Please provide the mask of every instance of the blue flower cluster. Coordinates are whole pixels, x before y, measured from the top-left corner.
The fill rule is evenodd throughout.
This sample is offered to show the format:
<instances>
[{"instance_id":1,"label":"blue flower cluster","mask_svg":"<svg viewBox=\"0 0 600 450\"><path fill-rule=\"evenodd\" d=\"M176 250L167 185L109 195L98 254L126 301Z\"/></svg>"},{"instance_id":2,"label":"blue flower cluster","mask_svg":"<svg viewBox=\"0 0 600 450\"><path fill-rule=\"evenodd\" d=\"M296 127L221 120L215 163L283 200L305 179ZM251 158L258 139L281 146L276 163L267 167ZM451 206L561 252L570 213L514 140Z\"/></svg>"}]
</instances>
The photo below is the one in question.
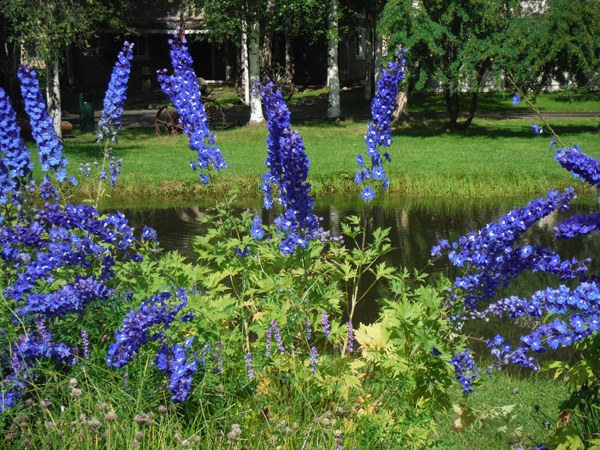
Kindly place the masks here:
<instances>
[{"instance_id":1,"label":"blue flower cluster","mask_svg":"<svg viewBox=\"0 0 600 450\"><path fill-rule=\"evenodd\" d=\"M63 209L56 205L46 205L45 209L32 211L30 223L22 221L14 227L0 227L0 259L15 272L17 279L3 290L7 298L24 303L16 309L17 315L22 318L38 315L42 318L50 318L72 313L82 313L89 302L111 298L112 291L102 283L114 276L111 268L115 263L109 248L115 246L121 251L126 252L134 242L133 229L121 213L113 213L102 219L97 219L97 211L91 206L67 206ZM55 289L49 289L57 272L74 271L73 280L61 285ZM101 269L99 278L89 270L99 263ZM77 275L77 268L81 268L81 275Z\"/></svg>"},{"instance_id":2,"label":"blue flower cluster","mask_svg":"<svg viewBox=\"0 0 600 450\"><path fill-rule=\"evenodd\" d=\"M302 137L295 131L291 131L290 112L282 97L281 92L275 89L273 82L263 86L256 86L266 108L269 134L267 138L267 157L265 161L268 171L263 177L262 188L264 195L264 204L267 209L273 207L273 187L278 188L278 202L284 207L284 214L276 219L277 232L285 237L281 243L280 248L284 254L293 254L297 245L303 248L308 246L308 240L320 238L322 232L319 228L317 217L311 212L314 206L314 199L310 196L311 185L306 181L310 165L306 155ZM261 233L256 226L256 235ZM255 229L253 225L253 236Z\"/></svg>"},{"instance_id":3,"label":"blue flower cluster","mask_svg":"<svg viewBox=\"0 0 600 450\"><path fill-rule=\"evenodd\" d=\"M31 172L33 165L30 159L30 153L26 148L23 140L20 135L20 129L16 121L16 115L4 90L0 87L0 205L5 204L10 200L15 206L24 202L20 191L21 187L25 187L31 181ZM4 218L0 213L0 224Z\"/></svg>"},{"instance_id":4,"label":"blue flower cluster","mask_svg":"<svg viewBox=\"0 0 600 450\"><path fill-rule=\"evenodd\" d=\"M175 304L171 303L172 294L168 292L163 292L146 301L140 306L139 311L130 310L123 322L123 326L115 335L115 343L110 344L106 357L107 365L117 368L123 368L136 356L142 345L148 343L148 338L153 341L166 339L164 332L168 329L172 322L176 320L178 315L183 309L187 303L187 294L181 289L175 294L180 303ZM162 331L157 331L149 338L148 335L154 325L162 327Z\"/></svg>"},{"instance_id":5,"label":"blue flower cluster","mask_svg":"<svg viewBox=\"0 0 600 450\"><path fill-rule=\"evenodd\" d=\"M566 210L575 196L572 188L568 188L562 196L551 190L545 199L538 199L531 202L524 208L512 211L495 223L488 224L484 229L462 237L451 246L445 239L432 249L432 256L440 256L443 249L452 249L448 254L450 261L457 267L468 267L467 275L456 278L455 287L473 292L465 296L465 308L470 310L470 318L489 320L490 316L500 317L507 315L513 319L526 315L536 318L542 318L551 314L555 317L554 321L545 323L529 334L521 337L519 346L514 348L499 335L487 343L497 360L489 370L495 365L498 369L507 364L512 363L535 370L539 368L529 352L539 353L591 339L600 332L600 290L597 276L587 276L587 266L592 260L563 259L552 250L536 245L514 245L520 236L539 220L557 209ZM529 299L512 296L492 302L482 312L475 309L482 299L492 299L500 287L504 288L524 270L550 273L564 280L578 279L580 284L572 289L564 285L537 291ZM600 187L600 162L582 153L578 146L555 152L556 160L574 175L593 186ZM600 231L600 213L571 217L558 224L554 229L557 238L563 239ZM467 319L459 314L460 321Z\"/></svg>"},{"instance_id":6,"label":"blue flower cluster","mask_svg":"<svg viewBox=\"0 0 600 450\"><path fill-rule=\"evenodd\" d=\"M458 242L452 245L453 249L448 255L451 262L459 268L468 265L470 269L466 276L457 278L454 284L457 288L476 292L480 290L481 294L467 294L465 302L467 309L474 310L481 299L493 297L500 286L505 286L525 269L555 274L563 279L572 279L584 273L587 269L585 262L563 260L552 250L539 246L519 245L513 246L520 236L537 221L558 209L565 210L574 196L573 188L568 188L563 195L551 190L545 199L537 199L531 202L524 208L509 212L496 223L491 223L477 233L473 232L460 238ZM432 249L432 256L440 256L442 251L451 247L447 240L443 240Z\"/></svg>"},{"instance_id":7,"label":"blue flower cluster","mask_svg":"<svg viewBox=\"0 0 600 450\"><path fill-rule=\"evenodd\" d=\"M36 142L39 152L41 167L44 172L54 171L57 181L62 182L67 179L67 173L66 168L68 164L67 160L62 154L62 147L55 133L52 120L47 112L45 103L39 88L36 72L28 66L22 66L19 67L18 76L21 82L21 90L25 105L25 109L30 118L30 122L32 130L32 135ZM57 200L57 195L55 190L52 186L46 193L42 193L42 197L46 199L53 197ZM72 176L70 180L72 184L78 184ZM51 182L46 174L45 179L47 183Z\"/></svg>"},{"instance_id":8,"label":"blue flower cluster","mask_svg":"<svg viewBox=\"0 0 600 450\"><path fill-rule=\"evenodd\" d=\"M518 93L515 93L513 97L512 98L513 104L514 106L518 106L520 104L521 98Z\"/></svg>"},{"instance_id":9,"label":"blue flower cluster","mask_svg":"<svg viewBox=\"0 0 600 450\"><path fill-rule=\"evenodd\" d=\"M174 74L168 76L166 69L158 73L158 80L162 88L177 109L184 132L190 139L190 149L197 152L197 161L191 161L191 165L194 170L203 170L211 166L218 170L228 167L219 149L214 143L214 134L209 129L208 120L201 99L201 94L193 67L193 61L186 46L187 40L179 37L179 30L175 29L173 38L168 41L171 48L170 53ZM203 184L207 184L209 180L206 174L201 173L199 177Z\"/></svg>"},{"instance_id":10,"label":"blue flower cluster","mask_svg":"<svg viewBox=\"0 0 600 450\"><path fill-rule=\"evenodd\" d=\"M555 159L561 166L572 173L575 178L578 178L594 187L600 187L600 161L581 152L581 149L577 145L571 148L565 148L561 151L555 152Z\"/></svg>"},{"instance_id":11,"label":"blue flower cluster","mask_svg":"<svg viewBox=\"0 0 600 450\"><path fill-rule=\"evenodd\" d=\"M373 180L381 184L384 191L389 187L389 180L383 168L383 157L391 163L391 156L386 152L382 156L378 147L389 147L392 142L391 120L397 101L399 87L398 85L405 75L404 69L407 63L403 56L409 51L405 49L397 52L396 56L400 59L400 63L394 62L389 62L386 69L382 69L381 78L378 82L378 94L373 98L371 107L372 115L372 120L369 124L365 139L367 146L367 153L371 160L371 169L365 166L365 160L361 154L357 154L357 164L359 168L354 179L355 183L360 184L369 180ZM376 193L372 186L365 186L360 194L365 202L372 201Z\"/></svg>"},{"instance_id":12,"label":"blue flower cluster","mask_svg":"<svg viewBox=\"0 0 600 450\"><path fill-rule=\"evenodd\" d=\"M470 354L470 350L467 349L463 352L459 353L450 360L450 362L455 368L456 378L464 387L463 394L473 393L472 384L472 380L478 376L478 374L473 360Z\"/></svg>"},{"instance_id":13,"label":"blue flower cluster","mask_svg":"<svg viewBox=\"0 0 600 450\"><path fill-rule=\"evenodd\" d=\"M535 135L539 135L543 134L543 127L539 126L535 125L537 124L532 123L531 126L533 131Z\"/></svg>"},{"instance_id":14,"label":"blue flower cluster","mask_svg":"<svg viewBox=\"0 0 600 450\"><path fill-rule=\"evenodd\" d=\"M30 333L28 336L22 335L17 342L12 345L10 361L8 367L8 371L3 382L4 387L0 392L0 412L5 411L16 405L16 404L23 394L25 389L35 380L36 374L36 369L42 359L51 359L63 364L75 364L75 359L71 349L65 343L51 343L52 334L46 330L44 334L41 333L39 338Z\"/></svg>"},{"instance_id":15,"label":"blue flower cluster","mask_svg":"<svg viewBox=\"0 0 600 450\"><path fill-rule=\"evenodd\" d=\"M181 403L185 401L190 394L193 377L197 370L200 362L197 357L197 352L190 359L186 353L192 345L194 339L193 337L186 340L183 347L179 344L169 347L165 341L162 346L157 352L155 362L159 372L169 374L170 380L168 387L172 394L171 400L176 403Z\"/></svg>"},{"instance_id":16,"label":"blue flower cluster","mask_svg":"<svg viewBox=\"0 0 600 450\"><path fill-rule=\"evenodd\" d=\"M111 77L108 88L105 94L103 110L98 125L97 135L99 143L105 137L112 136L113 142L117 143L117 133L122 129L121 122L121 118L123 111L123 107L126 97L127 85L131 68L132 52L134 44L125 41L122 49L119 53Z\"/></svg>"}]
</instances>

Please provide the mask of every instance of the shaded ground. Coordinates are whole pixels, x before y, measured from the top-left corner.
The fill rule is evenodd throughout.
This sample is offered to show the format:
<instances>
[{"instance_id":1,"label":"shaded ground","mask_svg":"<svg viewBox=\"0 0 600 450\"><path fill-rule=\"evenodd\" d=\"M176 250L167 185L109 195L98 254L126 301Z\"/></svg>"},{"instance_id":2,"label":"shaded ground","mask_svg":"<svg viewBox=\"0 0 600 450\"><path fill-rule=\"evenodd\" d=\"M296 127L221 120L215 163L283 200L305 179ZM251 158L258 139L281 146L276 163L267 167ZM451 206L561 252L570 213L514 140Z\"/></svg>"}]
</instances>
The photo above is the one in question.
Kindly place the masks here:
<instances>
[{"instance_id":1,"label":"shaded ground","mask_svg":"<svg viewBox=\"0 0 600 450\"><path fill-rule=\"evenodd\" d=\"M158 107L166 102L167 98L160 90L147 93L139 93L129 94L128 103L133 104L148 103L143 109L126 109L123 114L122 119L123 128L135 128L154 127L155 118ZM317 97L289 105L293 123L322 120L326 119L327 105L327 99ZM358 87L341 91L341 104L344 118L356 120L370 120L368 105L364 102L362 88ZM494 120L517 119L538 119L537 115L530 110L516 112L508 111L499 111L491 112L487 111L477 112L475 117ZM243 125L247 124L250 116L249 107L242 105L226 105L225 110L228 125L238 124ZM543 116L549 119L559 119L593 117L600 117L600 111L593 111L589 112L545 112ZM64 104L64 111L70 114L63 114L63 119L72 123L75 128L79 128L79 107L77 103ZM409 118L418 119L442 120L448 117L444 112L411 112ZM99 120L102 107L102 99L94 99L95 121Z\"/></svg>"}]
</instances>

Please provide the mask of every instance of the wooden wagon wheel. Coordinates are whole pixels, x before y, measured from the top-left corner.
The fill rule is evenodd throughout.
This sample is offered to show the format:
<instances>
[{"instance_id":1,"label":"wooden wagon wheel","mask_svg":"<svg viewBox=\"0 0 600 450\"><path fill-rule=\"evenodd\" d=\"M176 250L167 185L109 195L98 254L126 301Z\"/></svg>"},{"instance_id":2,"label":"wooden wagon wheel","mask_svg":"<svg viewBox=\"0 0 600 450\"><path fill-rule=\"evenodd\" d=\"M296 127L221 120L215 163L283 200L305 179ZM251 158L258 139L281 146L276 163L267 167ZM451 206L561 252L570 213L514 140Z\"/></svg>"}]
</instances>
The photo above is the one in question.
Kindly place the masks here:
<instances>
[{"instance_id":1,"label":"wooden wagon wheel","mask_svg":"<svg viewBox=\"0 0 600 450\"><path fill-rule=\"evenodd\" d=\"M183 126L178 123L179 115L176 111L175 107L171 105L167 105L160 108L157 112L155 120L155 126L156 132L158 136L162 136L168 134L181 134L183 131Z\"/></svg>"},{"instance_id":2,"label":"wooden wagon wheel","mask_svg":"<svg viewBox=\"0 0 600 450\"><path fill-rule=\"evenodd\" d=\"M204 106L206 114L208 119L208 123L209 127L218 130L222 130L226 128L226 116L225 112L223 108L220 104L215 97L209 96L202 96L201 100Z\"/></svg>"},{"instance_id":3,"label":"wooden wagon wheel","mask_svg":"<svg viewBox=\"0 0 600 450\"><path fill-rule=\"evenodd\" d=\"M293 76L289 70L283 66L277 64L273 64L270 69L264 68L261 71L261 82L265 84L271 81L282 94L283 100L287 102L293 97L294 89Z\"/></svg>"}]
</instances>

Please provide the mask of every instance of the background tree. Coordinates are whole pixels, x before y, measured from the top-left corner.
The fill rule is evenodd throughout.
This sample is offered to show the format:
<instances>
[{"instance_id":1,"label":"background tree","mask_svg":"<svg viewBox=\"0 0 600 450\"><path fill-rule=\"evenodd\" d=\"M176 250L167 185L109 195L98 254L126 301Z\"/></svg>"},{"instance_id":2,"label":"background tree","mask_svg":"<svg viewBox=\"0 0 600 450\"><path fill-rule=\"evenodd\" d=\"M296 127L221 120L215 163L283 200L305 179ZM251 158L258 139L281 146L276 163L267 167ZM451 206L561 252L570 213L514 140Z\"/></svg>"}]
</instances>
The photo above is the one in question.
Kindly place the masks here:
<instances>
[{"instance_id":1,"label":"background tree","mask_svg":"<svg viewBox=\"0 0 600 450\"><path fill-rule=\"evenodd\" d=\"M0 4L0 13L5 19L4 25L8 35L7 43L18 46L45 63L47 77L47 105L57 136L61 139L61 108L59 70L59 62L69 47L74 46L84 51L88 50L90 39L97 36L101 26L119 30L125 27L124 16L129 9L129 1L99 0L93 2L88 0L3 0Z\"/></svg>"},{"instance_id":2,"label":"background tree","mask_svg":"<svg viewBox=\"0 0 600 450\"><path fill-rule=\"evenodd\" d=\"M442 87L450 120L450 129L467 127L471 122L475 113L479 87L486 70L494 70L498 75L502 68L494 64L495 58L503 52L503 47L511 20L520 14L520 1L510 0L391 0L385 7L380 27L382 35L388 36L390 49L401 45L409 48L411 52L409 71L414 89L420 91L426 91L430 89L428 85L429 80L438 81ZM458 124L460 89L466 84L470 86L471 102L469 113L465 122Z\"/></svg>"},{"instance_id":3,"label":"background tree","mask_svg":"<svg viewBox=\"0 0 600 450\"><path fill-rule=\"evenodd\" d=\"M410 70L411 87L416 91L430 91L429 80L440 82L443 91L450 120L450 128L465 128L471 123L476 111L478 91L485 72L489 71L497 87L501 87L502 74L509 74L526 90L540 92L556 80L564 87L585 87L589 73L598 70L600 63L600 3L596 1L572 0L548 0L542 5L511 0L391 0L385 7L380 28L383 35L388 36L390 46L402 45L411 49ZM458 124L459 96L465 86L469 87L471 102L467 120ZM512 86L507 84L505 89L512 91Z\"/></svg>"},{"instance_id":4,"label":"background tree","mask_svg":"<svg viewBox=\"0 0 600 450\"><path fill-rule=\"evenodd\" d=\"M539 92L552 84L553 79L564 88L576 89L587 87L589 76L595 72L596 77L600 68L600 1L564 0L547 0L544 9L525 7L522 16L512 19L505 46L505 60L503 65L524 91ZM512 90L510 85L506 88Z\"/></svg>"}]
</instances>

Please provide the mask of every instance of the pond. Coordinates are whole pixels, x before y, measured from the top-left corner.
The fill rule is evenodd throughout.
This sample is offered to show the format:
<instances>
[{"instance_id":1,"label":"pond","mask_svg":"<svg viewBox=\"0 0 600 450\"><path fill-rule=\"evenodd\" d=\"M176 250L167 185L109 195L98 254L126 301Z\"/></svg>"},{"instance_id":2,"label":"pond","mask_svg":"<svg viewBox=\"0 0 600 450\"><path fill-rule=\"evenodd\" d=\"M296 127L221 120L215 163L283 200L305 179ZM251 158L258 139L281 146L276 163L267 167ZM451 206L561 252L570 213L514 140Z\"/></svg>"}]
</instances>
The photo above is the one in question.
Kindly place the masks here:
<instances>
[{"instance_id":1,"label":"pond","mask_svg":"<svg viewBox=\"0 0 600 450\"><path fill-rule=\"evenodd\" d=\"M518 198L476 199L466 201L442 199L415 199L388 196L382 201L374 203L370 215L376 227L390 228L390 237L395 251L385 256L387 264L395 266L422 269L433 275L442 274L452 279L460 273L444 258L431 262L431 248L442 239L447 239L451 242L498 219L509 211L526 205L529 199ZM139 229L145 224L155 229L162 248L166 250L177 250L190 260L194 261L193 244L195 236L203 233L202 219L206 214L208 203L184 207L127 209L122 210L132 225ZM591 273L600 273L599 261L593 259L600 249L600 237L593 235L558 241L554 237L553 227L560 221L572 215L598 212L600 208L597 202L579 202L566 211L557 211L537 223L521 237L521 243L532 245L537 244L557 250L563 258L579 258L592 257ZM360 197L319 197L315 202L315 213L322 218L322 226L334 235L340 235L342 222L348 216L362 214L365 210L365 204ZM535 320L522 318L516 327L511 319L494 319L487 323L468 323L464 331L490 338L499 333L508 338L516 339L539 324ZM504 291L504 295L530 295L536 290L551 286L556 287L561 283L550 275L523 273L519 282ZM277 214L274 210L264 210L260 198L238 203L239 210L250 209L252 213L261 215L264 223L272 223ZM378 306L374 299L366 299L356 310L356 322L370 323L377 319Z\"/></svg>"}]
</instances>

